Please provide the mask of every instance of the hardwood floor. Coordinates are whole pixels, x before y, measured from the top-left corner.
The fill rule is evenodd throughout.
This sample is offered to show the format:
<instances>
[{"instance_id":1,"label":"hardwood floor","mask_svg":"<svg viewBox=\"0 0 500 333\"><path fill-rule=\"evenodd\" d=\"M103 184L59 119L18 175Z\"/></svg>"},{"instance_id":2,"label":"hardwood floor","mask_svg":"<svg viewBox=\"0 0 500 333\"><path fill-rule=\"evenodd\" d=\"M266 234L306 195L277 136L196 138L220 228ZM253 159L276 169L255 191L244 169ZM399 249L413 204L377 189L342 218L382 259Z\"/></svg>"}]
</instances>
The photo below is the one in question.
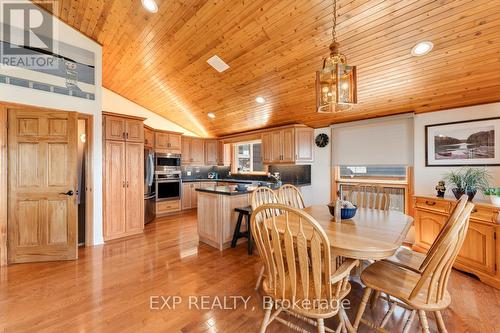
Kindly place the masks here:
<instances>
[{"instance_id":1,"label":"hardwood floor","mask_svg":"<svg viewBox=\"0 0 500 333\"><path fill-rule=\"evenodd\" d=\"M204 332L257 332L263 315L261 308L262 297L253 288L261 266L258 256L248 257L245 245L221 252L203 244L198 245L196 229L196 213L188 212L160 219L146 226L145 234L99 246L80 249L80 259L76 261L13 265L0 270L0 332L179 332L183 333ZM450 332L500 332L500 291L487 286L464 274L454 271L450 283L453 303L443 316ZM238 301L236 310L216 310L188 309L188 303L190 295L197 296L217 296L251 296L246 309L242 300ZM150 309L151 296L183 296L183 302L174 309L156 309L165 305L160 299L153 298L154 309ZM401 331L408 314L398 308L386 328L392 331ZM349 296L353 309L347 311L352 321L357 308L362 291L360 284L353 281L353 291ZM374 316L380 320L386 305L380 302L374 311L367 309L366 316ZM266 332L288 332L288 328L278 323L272 323ZM436 331L434 318L429 315L431 330ZM335 320L325 322L328 327L336 327ZM419 327L416 320L411 332L419 332ZM362 326L359 332L369 332L368 328ZM202 305L198 297L198 307Z\"/></svg>"}]
</instances>

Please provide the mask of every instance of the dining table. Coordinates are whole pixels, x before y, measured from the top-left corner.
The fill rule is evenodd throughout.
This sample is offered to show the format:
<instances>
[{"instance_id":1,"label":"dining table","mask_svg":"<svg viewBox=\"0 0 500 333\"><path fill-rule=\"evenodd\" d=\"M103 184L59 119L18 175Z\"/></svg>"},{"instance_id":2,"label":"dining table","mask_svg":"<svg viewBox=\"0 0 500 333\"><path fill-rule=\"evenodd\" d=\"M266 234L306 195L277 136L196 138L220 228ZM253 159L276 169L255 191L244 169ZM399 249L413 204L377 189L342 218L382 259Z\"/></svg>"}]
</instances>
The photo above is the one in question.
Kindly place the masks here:
<instances>
[{"instance_id":1,"label":"dining table","mask_svg":"<svg viewBox=\"0 0 500 333\"><path fill-rule=\"evenodd\" d=\"M358 208L354 217L338 221L331 215L328 206L324 205L314 205L302 209L308 214L314 218L323 228L328 238L333 255L363 260L381 260L392 256L403 243L413 222L413 217L400 212L391 210L382 210L366 208ZM284 216L276 216L276 223L277 227L280 232L284 232ZM289 225L292 230L298 227L298 221L289 220ZM303 230L307 237L308 233L312 232L312 227L305 225Z\"/></svg>"}]
</instances>

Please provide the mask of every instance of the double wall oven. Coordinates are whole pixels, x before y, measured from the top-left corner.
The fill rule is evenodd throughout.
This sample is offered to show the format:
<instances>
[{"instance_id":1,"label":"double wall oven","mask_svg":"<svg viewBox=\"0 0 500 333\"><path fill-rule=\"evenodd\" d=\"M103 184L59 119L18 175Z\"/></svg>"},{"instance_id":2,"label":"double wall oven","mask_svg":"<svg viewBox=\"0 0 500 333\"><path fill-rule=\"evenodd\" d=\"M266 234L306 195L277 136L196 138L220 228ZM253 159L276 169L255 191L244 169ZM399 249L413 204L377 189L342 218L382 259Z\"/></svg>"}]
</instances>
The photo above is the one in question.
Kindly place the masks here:
<instances>
[{"instance_id":1,"label":"double wall oven","mask_svg":"<svg viewBox=\"0 0 500 333\"><path fill-rule=\"evenodd\" d=\"M181 197L181 154L163 154L157 153L155 157L155 183L156 201L177 200Z\"/></svg>"}]
</instances>

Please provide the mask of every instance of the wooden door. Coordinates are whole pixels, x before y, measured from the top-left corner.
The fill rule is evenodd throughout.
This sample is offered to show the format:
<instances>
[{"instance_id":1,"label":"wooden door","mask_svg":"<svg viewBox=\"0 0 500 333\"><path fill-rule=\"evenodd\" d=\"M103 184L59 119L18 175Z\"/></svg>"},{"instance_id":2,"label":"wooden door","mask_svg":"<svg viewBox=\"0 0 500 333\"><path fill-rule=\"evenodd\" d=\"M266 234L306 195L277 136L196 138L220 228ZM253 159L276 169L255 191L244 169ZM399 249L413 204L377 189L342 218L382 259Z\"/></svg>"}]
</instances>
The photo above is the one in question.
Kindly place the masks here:
<instances>
[{"instance_id":1,"label":"wooden door","mask_svg":"<svg viewBox=\"0 0 500 333\"><path fill-rule=\"evenodd\" d=\"M488 225L471 221L468 228L467 235L457 258L457 262L462 264L470 268L474 268L489 273L495 273L495 235L494 237L495 227L492 225Z\"/></svg>"},{"instance_id":2,"label":"wooden door","mask_svg":"<svg viewBox=\"0 0 500 333\"><path fill-rule=\"evenodd\" d=\"M294 161L295 159L295 147L294 132L294 128L288 128L290 129L285 129L280 131L281 145L282 154L281 157L281 162L284 162L289 163Z\"/></svg>"},{"instance_id":3,"label":"wooden door","mask_svg":"<svg viewBox=\"0 0 500 333\"><path fill-rule=\"evenodd\" d=\"M225 155L224 142L220 140L218 141L217 142L217 163L219 166L223 166L224 164Z\"/></svg>"},{"instance_id":4,"label":"wooden door","mask_svg":"<svg viewBox=\"0 0 500 333\"><path fill-rule=\"evenodd\" d=\"M9 192L8 257L10 263L32 262L77 259L77 206L76 197L77 183L77 113L20 109L9 109L8 114L9 127L8 131L9 149Z\"/></svg>"},{"instance_id":5,"label":"wooden door","mask_svg":"<svg viewBox=\"0 0 500 333\"><path fill-rule=\"evenodd\" d=\"M155 144L153 143L155 142L154 137L155 136L154 131L153 131L148 128L144 128L144 146L150 148L154 148Z\"/></svg>"},{"instance_id":6,"label":"wooden door","mask_svg":"<svg viewBox=\"0 0 500 333\"><path fill-rule=\"evenodd\" d=\"M142 143L127 143L126 146L126 225L126 231L128 234L142 231L144 227L144 156L144 151Z\"/></svg>"},{"instance_id":7,"label":"wooden door","mask_svg":"<svg viewBox=\"0 0 500 333\"><path fill-rule=\"evenodd\" d=\"M205 143L205 165L216 165L218 162L218 141L216 140L206 140Z\"/></svg>"},{"instance_id":8,"label":"wooden door","mask_svg":"<svg viewBox=\"0 0 500 333\"><path fill-rule=\"evenodd\" d=\"M168 134L156 132L155 135L155 148L158 149L168 149L168 141L169 139Z\"/></svg>"},{"instance_id":9,"label":"wooden door","mask_svg":"<svg viewBox=\"0 0 500 333\"><path fill-rule=\"evenodd\" d=\"M126 142L116 141L106 141L105 148L105 173L104 196L104 239L107 240L118 237L126 232L126 146Z\"/></svg>"},{"instance_id":10,"label":"wooden door","mask_svg":"<svg viewBox=\"0 0 500 333\"><path fill-rule=\"evenodd\" d=\"M281 136L281 132L279 131L275 131L271 132L271 146L272 148L271 153L271 157L270 161L273 163L281 162L282 156L282 152L281 141L282 143Z\"/></svg>"},{"instance_id":11,"label":"wooden door","mask_svg":"<svg viewBox=\"0 0 500 333\"><path fill-rule=\"evenodd\" d=\"M125 121L126 127L126 141L131 142L143 143L144 141L144 125L142 121L136 120L127 120Z\"/></svg>"},{"instance_id":12,"label":"wooden door","mask_svg":"<svg viewBox=\"0 0 500 333\"><path fill-rule=\"evenodd\" d=\"M126 127L124 118L110 116L106 116L104 117L105 127L105 139L110 140L124 140L126 135Z\"/></svg>"},{"instance_id":13,"label":"wooden door","mask_svg":"<svg viewBox=\"0 0 500 333\"><path fill-rule=\"evenodd\" d=\"M190 183L192 184L191 189L191 208L197 208L197 193L199 193L195 190L198 188L200 188L201 184L200 182L193 182L195 183Z\"/></svg>"},{"instance_id":14,"label":"wooden door","mask_svg":"<svg viewBox=\"0 0 500 333\"><path fill-rule=\"evenodd\" d=\"M314 159L314 130L310 128L295 128L295 162L312 162Z\"/></svg>"},{"instance_id":15,"label":"wooden door","mask_svg":"<svg viewBox=\"0 0 500 333\"><path fill-rule=\"evenodd\" d=\"M170 134L168 135L169 145L169 149L170 149L172 153L181 153L181 135L177 134Z\"/></svg>"},{"instance_id":16,"label":"wooden door","mask_svg":"<svg viewBox=\"0 0 500 333\"><path fill-rule=\"evenodd\" d=\"M185 164L187 164L191 163L191 138L186 137L182 137L181 140L181 162Z\"/></svg>"},{"instance_id":17,"label":"wooden door","mask_svg":"<svg viewBox=\"0 0 500 333\"><path fill-rule=\"evenodd\" d=\"M182 209L190 209L191 207L191 187L192 183L190 182L184 182L186 183L182 183L182 192L181 197Z\"/></svg>"},{"instance_id":18,"label":"wooden door","mask_svg":"<svg viewBox=\"0 0 500 333\"><path fill-rule=\"evenodd\" d=\"M263 158L263 162L264 164L268 164L273 162L273 145L272 134L271 132L267 132L262 134L262 140Z\"/></svg>"},{"instance_id":19,"label":"wooden door","mask_svg":"<svg viewBox=\"0 0 500 333\"><path fill-rule=\"evenodd\" d=\"M204 165L204 140L202 139L196 138L192 138L191 141L191 149L190 147L191 155L191 163L197 165Z\"/></svg>"}]
</instances>

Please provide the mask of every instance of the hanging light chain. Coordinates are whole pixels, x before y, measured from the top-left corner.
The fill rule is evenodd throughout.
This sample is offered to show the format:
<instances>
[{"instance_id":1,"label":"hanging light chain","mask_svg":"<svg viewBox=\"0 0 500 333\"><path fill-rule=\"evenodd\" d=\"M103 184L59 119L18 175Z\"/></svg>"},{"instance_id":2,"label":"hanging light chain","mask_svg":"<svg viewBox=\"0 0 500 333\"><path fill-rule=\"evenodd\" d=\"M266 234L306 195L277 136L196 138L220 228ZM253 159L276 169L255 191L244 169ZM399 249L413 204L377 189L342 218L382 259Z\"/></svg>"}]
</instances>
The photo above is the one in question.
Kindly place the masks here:
<instances>
[{"instance_id":1,"label":"hanging light chain","mask_svg":"<svg viewBox=\"0 0 500 333\"><path fill-rule=\"evenodd\" d=\"M336 42L336 32L337 14L337 0L333 0L333 19L332 36L332 42Z\"/></svg>"}]
</instances>

